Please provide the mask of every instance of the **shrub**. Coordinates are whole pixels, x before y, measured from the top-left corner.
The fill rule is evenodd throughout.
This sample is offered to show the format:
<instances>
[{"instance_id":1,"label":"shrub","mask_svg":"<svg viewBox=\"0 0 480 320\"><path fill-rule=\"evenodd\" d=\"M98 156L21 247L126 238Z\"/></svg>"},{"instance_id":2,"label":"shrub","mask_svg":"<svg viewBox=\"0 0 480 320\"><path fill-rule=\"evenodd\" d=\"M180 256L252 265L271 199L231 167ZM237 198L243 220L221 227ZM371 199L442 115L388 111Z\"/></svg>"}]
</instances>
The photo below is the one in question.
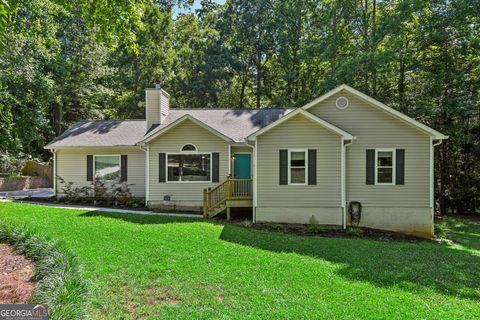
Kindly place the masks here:
<instances>
[{"instance_id":1,"label":"shrub","mask_svg":"<svg viewBox=\"0 0 480 320\"><path fill-rule=\"evenodd\" d=\"M363 237L364 233L364 230L360 228L356 228L352 227L347 230L347 232L351 235L357 237Z\"/></svg>"},{"instance_id":2,"label":"shrub","mask_svg":"<svg viewBox=\"0 0 480 320\"><path fill-rule=\"evenodd\" d=\"M308 228L310 232L315 233L317 233L319 230L319 221L312 215L309 220L309 224Z\"/></svg>"},{"instance_id":3,"label":"shrub","mask_svg":"<svg viewBox=\"0 0 480 320\"><path fill-rule=\"evenodd\" d=\"M80 264L76 256L69 252L58 243L52 240L47 239L32 232L24 227L11 227L0 221L0 242L5 242L13 246L15 250L33 261L35 268L35 277L38 283L36 290L32 299L32 303L40 303L48 305L51 319L84 319L89 317L89 302L90 300L88 286L82 276Z\"/></svg>"},{"instance_id":4,"label":"shrub","mask_svg":"<svg viewBox=\"0 0 480 320\"><path fill-rule=\"evenodd\" d=\"M245 227L252 227L252 222L250 220L246 219L242 222L242 225Z\"/></svg>"},{"instance_id":5,"label":"shrub","mask_svg":"<svg viewBox=\"0 0 480 320\"><path fill-rule=\"evenodd\" d=\"M144 200L139 198L134 198L129 188L134 184L128 184L125 182L114 183L109 187L104 180L97 177L92 181L91 186L74 187L74 183L65 181L62 177L58 176L59 185L62 185L61 191L64 195L63 199L68 203L91 203L97 205L116 205L123 206L127 205L129 206L133 204L136 207L140 207L144 205Z\"/></svg>"}]
</instances>

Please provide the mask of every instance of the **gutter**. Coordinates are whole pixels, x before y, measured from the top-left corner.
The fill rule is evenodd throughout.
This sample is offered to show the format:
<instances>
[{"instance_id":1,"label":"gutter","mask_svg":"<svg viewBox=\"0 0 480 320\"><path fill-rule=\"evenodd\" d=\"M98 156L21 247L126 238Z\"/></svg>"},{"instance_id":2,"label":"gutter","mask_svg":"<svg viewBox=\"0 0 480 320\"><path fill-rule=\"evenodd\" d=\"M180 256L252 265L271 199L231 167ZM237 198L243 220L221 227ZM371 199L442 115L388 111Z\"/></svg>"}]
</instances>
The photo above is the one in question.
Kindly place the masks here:
<instances>
[{"instance_id":1,"label":"gutter","mask_svg":"<svg viewBox=\"0 0 480 320\"><path fill-rule=\"evenodd\" d=\"M149 196L149 144L147 144L146 143L146 148L144 148L145 145L138 145L138 146L141 150L145 152L145 208L148 208Z\"/></svg>"},{"instance_id":2,"label":"gutter","mask_svg":"<svg viewBox=\"0 0 480 320\"><path fill-rule=\"evenodd\" d=\"M342 227L345 231L346 227L346 181L347 183L346 176L346 148L351 145L352 145L354 140L356 140L356 136L355 136L346 144L344 144L344 139L342 136L342 153L341 158L342 166L341 170L342 182L341 194L342 204Z\"/></svg>"},{"instance_id":3,"label":"gutter","mask_svg":"<svg viewBox=\"0 0 480 320\"><path fill-rule=\"evenodd\" d=\"M56 171L57 165L57 151L53 148L49 150L53 153L53 177L52 181L53 185L53 191L55 198L57 195L57 169Z\"/></svg>"},{"instance_id":4,"label":"gutter","mask_svg":"<svg viewBox=\"0 0 480 320\"><path fill-rule=\"evenodd\" d=\"M256 217L257 197L257 142L255 139L254 144L249 143L249 141L245 139L245 145L246 145L252 148L253 152L253 164L254 168L253 177L253 196L252 217L252 223L255 224L256 222Z\"/></svg>"}]
</instances>

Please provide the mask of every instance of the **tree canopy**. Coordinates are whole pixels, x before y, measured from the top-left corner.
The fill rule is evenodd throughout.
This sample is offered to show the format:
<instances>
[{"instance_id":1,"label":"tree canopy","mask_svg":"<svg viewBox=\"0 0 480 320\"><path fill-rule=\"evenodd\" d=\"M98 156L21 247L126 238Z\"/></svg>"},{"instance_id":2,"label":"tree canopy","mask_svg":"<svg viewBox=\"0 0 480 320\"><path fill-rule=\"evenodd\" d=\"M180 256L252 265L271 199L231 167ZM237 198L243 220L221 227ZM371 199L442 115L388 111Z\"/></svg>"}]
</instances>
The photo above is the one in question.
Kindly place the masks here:
<instances>
[{"instance_id":1,"label":"tree canopy","mask_svg":"<svg viewBox=\"0 0 480 320\"><path fill-rule=\"evenodd\" d=\"M173 17L174 5L189 6L193 1L148 0L130 1L44 0L2 1L0 5L0 21L2 48L0 64L0 149L12 153L25 152L46 158L51 156L42 149L46 143L79 119L144 118L144 89L157 82L170 93L173 107L298 107L344 82L451 137L436 150L437 196L444 210L464 213L480 210L480 50L480 1L416 0L227 0L222 6L210 0L202 0L200 9Z\"/></svg>"}]
</instances>

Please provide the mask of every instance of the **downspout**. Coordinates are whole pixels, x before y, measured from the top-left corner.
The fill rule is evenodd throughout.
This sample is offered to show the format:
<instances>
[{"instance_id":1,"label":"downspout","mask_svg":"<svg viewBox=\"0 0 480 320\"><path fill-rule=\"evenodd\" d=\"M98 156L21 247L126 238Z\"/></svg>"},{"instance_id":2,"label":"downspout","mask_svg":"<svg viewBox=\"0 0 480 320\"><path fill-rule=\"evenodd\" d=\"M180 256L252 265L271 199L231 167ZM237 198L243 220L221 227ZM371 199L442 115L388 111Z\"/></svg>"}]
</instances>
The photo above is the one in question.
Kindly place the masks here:
<instances>
[{"instance_id":1,"label":"downspout","mask_svg":"<svg viewBox=\"0 0 480 320\"><path fill-rule=\"evenodd\" d=\"M342 164L341 165L342 186L341 190L342 208L342 227L345 231L346 227L346 147L352 145L353 141L353 140L357 138L355 137L346 144L344 144L344 139L342 136L342 141L341 160Z\"/></svg>"},{"instance_id":2,"label":"downspout","mask_svg":"<svg viewBox=\"0 0 480 320\"><path fill-rule=\"evenodd\" d=\"M432 228L431 232L433 236L434 232L434 148L439 145L444 141L440 139L435 143L432 137L430 137L430 205L432 224Z\"/></svg>"},{"instance_id":3,"label":"downspout","mask_svg":"<svg viewBox=\"0 0 480 320\"><path fill-rule=\"evenodd\" d=\"M253 158L254 156L253 163L253 170L254 168L253 177L253 198L252 219L252 223L255 224L256 222L256 217L257 197L257 150L256 145L257 147L257 142L258 141L254 140L254 144L250 144L247 140L246 145L250 146L253 150Z\"/></svg>"},{"instance_id":4,"label":"downspout","mask_svg":"<svg viewBox=\"0 0 480 320\"><path fill-rule=\"evenodd\" d=\"M55 149L52 149L53 157L53 191L55 198L57 195L57 161L56 161L57 156L56 152L57 153Z\"/></svg>"},{"instance_id":5,"label":"downspout","mask_svg":"<svg viewBox=\"0 0 480 320\"><path fill-rule=\"evenodd\" d=\"M149 144L147 144L146 146L146 150L143 146L140 145L140 149L142 149L145 153L145 207L148 208L149 198Z\"/></svg>"}]
</instances>

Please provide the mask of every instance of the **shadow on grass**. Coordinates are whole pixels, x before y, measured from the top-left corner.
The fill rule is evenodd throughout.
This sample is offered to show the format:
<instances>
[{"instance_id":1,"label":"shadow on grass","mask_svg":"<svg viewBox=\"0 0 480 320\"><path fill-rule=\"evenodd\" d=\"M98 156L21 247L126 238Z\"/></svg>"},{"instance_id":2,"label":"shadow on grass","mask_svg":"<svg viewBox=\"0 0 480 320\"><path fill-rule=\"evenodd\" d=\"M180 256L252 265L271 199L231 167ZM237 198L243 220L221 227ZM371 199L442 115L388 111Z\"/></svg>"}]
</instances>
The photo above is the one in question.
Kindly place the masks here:
<instances>
[{"instance_id":1,"label":"shadow on grass","mask_svg":"<svg viewBox=\"0 0 480 320\"><path fill-rule=\"evenodd\" d=\"M363 239L354 239L298 236L279 233L254 230L225 225L220 237L222 240L268 251L294 253L343 265L337 271L338 275L354 281L367 281L379 287L396 287L413 292L417 292L427 289L431 289L440 293L475 300L480 300L480 257L465 251L452 249L446 245L424 242L413 243L409 242L385 242Z\"/></svg>"},{"instance_id":2,"label":"shadow on grass","mask_svg":"<svg viewBox=\"0 0 480 320\"><path fill-rule=\"evenodd\" d=\"M413 292L431 289L440 293L475 300L480 300L480 255L463 250L452 248L445 244L439 244L427 242L384 242L366 239L302 236L243 228L225 224L219 238L224 241L273 252L282 252L292 253L332 262L341 265L336 270L337 274L352 281L367 281L379 287L395 287ZM207 220L182 217L147 215L91 211L79 215L86 218L95 217L102 217L140 224L158 224L203 222ZM466 226L458 226L469 231L462 234L475 246L478 245L480 226ZM219 223L208 219L208 223L219 224Z\"/></svg>"},{"instance_id":3,"label":"shadow on grass","mask_svg":"<svg viewBox=\"0 0 480 320\"><path fill-rule=\"evenodd\" d=\"M461 219L450 217L447 218L443 217L436 220L438 221L437 227L447 238L452 240L456 243L461 245L466 248L480 251L480 220L475 220Z\"/></svg>"},{"instance_id":4,"label":"shadow on grass","mask_svg":"<svg viewBox=\"0 0 480 320\"><path fill-rule=\"evenodd\" d=\"M81 214L78 216L87 218L94 217L101 217L122 220L128 222L139 224L156 224L179 223L185 223L200 222L204 220L201 218L194 218L178 216L163 216L151 214L122 213L118 212L89 211Z\"/></svg>"}]
</instances>

